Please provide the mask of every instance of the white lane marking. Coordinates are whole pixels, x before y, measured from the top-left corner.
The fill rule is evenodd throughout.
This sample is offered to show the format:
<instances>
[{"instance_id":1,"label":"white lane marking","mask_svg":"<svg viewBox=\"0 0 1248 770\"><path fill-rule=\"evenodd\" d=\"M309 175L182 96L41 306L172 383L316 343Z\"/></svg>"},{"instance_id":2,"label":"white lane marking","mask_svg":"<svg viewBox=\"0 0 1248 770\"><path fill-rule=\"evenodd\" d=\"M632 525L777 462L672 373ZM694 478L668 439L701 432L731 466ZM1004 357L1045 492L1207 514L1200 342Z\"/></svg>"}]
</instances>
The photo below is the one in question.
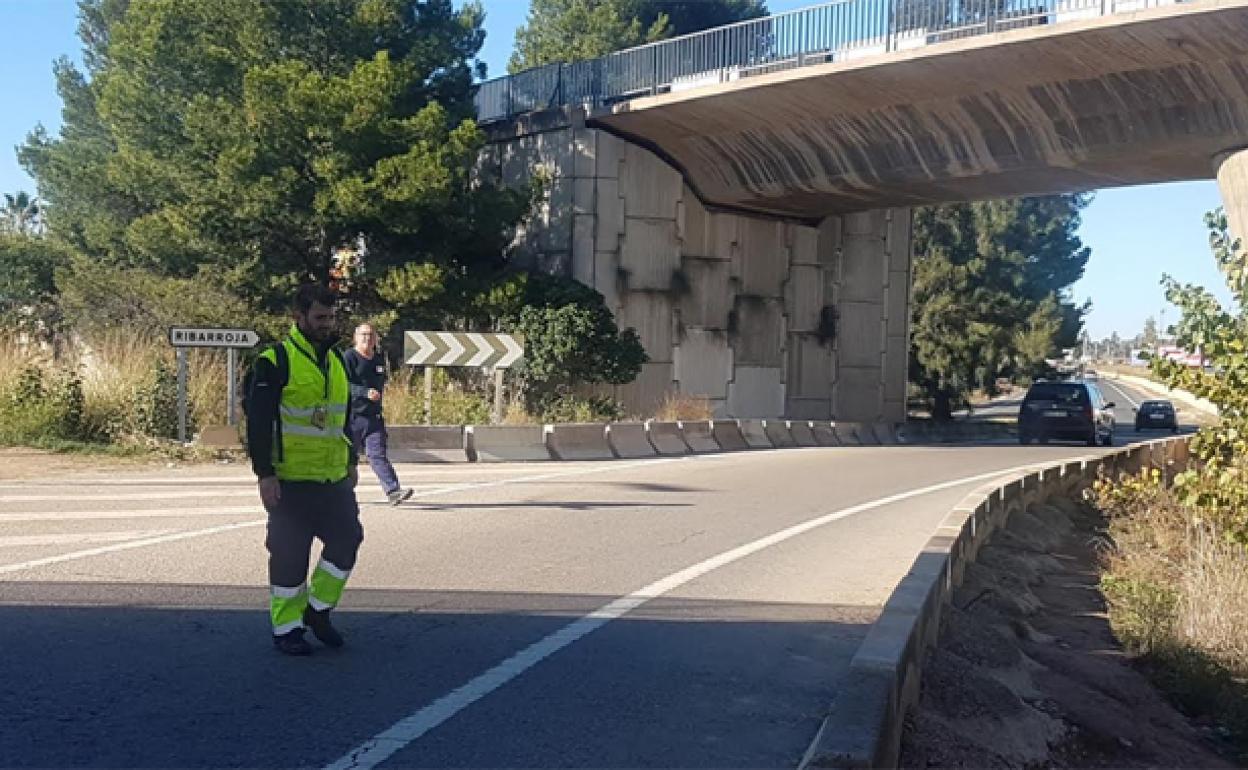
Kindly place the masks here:
<instances>
[{"instance_id":1,"label":"white lane marking","mask_svg":"<svg viewBox=\"0 0 1248 770\"><path fill-rule=\"evenodd\" d=\"M239 498L248 497L259 498L253 480L252 484L243 489L206 488L202 489L134 492L120 492L108 494L0 494L0 503L33 503L50 502L73 503L81 501L86 502L114 502L189 499ZM450 483L407 485L419 491L442 493L449 489L460 488L464 485ZM384 502L385 498L361 499L360 503ZM371 487L371 484L361 481L362 486Z\"/></svg>"},{"instance_id":2,"label":"white lane marking","mask_svg":"<svg viewBox=\"0 0 1248 770\"><path fill-rule=\"evenodd\" d=\"M189 531L63 554L17 563L0 565L0 575L122 551L153 545L157 545L264 525L268 519L258 519ZM412 499L420 499L454 492L501 487L565 477L586 475L666 463L695 460L700 458L686 457L610 463L560 472L547 473L524 477L446 487L420 492L414 495Z\"/></svg>"},{"instance_id":3,"label":"white lane marking","mask_svg":"<svg viewBox=\"0 0 1248 770\"><path fill-rule=\"evenodd\" d=\"M15 536L0 536L0 547L21 547L95 543L108 543L154 537L174 531L169 529L74 533Z\"/></svg>"},{"instance_id":4,"label":"white lane marking","mask_svg":"<svg viewBox=\"0 0 1248 770\"><path fill-rule=\"evenodd\" d=\"M1131 398L1131 397L1118 383L1113 383L1105 382L1104 384L1108 385L1116 392L1130 403L1133 408L1138 409L1140 404L1140 403Z\"/></svg>"},{"instance_id":5,"label":"white lane marking","mask_svg":"<svg viewBox=\"0 0 1248 770\"><path fill-rule=\"evenodd\" d=\"M99 520L115 520L153 518L192 518L205 516L258 515L264 511L259 504L250 506L204 508L158 509L96 510L48 512L34 512L0 513L0 525L16 522Z\"/></svg>"},{"instance_id":6,"label":"white lane marking","mask_svg":"<svg viewBox=\"0 0 1248 770\"><path fill-rule=\"evenodd\" d=\"M111 502L234 497L257 497L258 493L254 487L246 489L219 489L152 492L132 492L116 494L98 494L76 495L57 494L49 495L38 494L22 495L0 495L0 503L67 502L83 501L92 502Z\"/></svg>"},{"instance_id":7,"label":"white lane marking","mask_svg":"<svg viewBox=\"0 0 1248 770\"><path fill-rule=\"evenodd\" d=\"M1036 463L957 479L885 497L814 518L722 553L667 576L623 597L618 598L525 648L446 695L407 716L327 766L325 770L366 770L374 768L477 701L499 689L545 659L612 621L651 601L715 570L814 529L843 518L917 497L1039 467Z\"/></svg>"},{"instance_id":8,"label":"white lane marking","mask_svg":"<svg viewBox=\"0 0 1248 770\"><path fill-rule=\"evenodd\" d=\"M256 526L264 525L265 519L231 524L210 528L177 533L127 542L11 564L0 565L0 575L65 562L149 546L162 544Z\"/></svg>"}]
</instances>

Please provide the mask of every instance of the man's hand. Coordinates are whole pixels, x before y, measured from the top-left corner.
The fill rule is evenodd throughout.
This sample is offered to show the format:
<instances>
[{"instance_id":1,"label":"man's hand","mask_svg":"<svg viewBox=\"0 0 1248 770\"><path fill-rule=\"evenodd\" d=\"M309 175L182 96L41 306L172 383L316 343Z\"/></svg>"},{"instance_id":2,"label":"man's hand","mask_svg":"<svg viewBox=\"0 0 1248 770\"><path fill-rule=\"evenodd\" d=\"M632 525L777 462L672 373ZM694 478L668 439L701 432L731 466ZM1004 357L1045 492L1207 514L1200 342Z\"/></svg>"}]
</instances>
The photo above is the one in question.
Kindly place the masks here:
<instances>
[{"instance_id":1,"label":"man's hand","mask_svg":"<svg viewBox=\"0 0 1248 770\"><path fill-rule=\"evenodd\" d=\"M367 398L371 401L376 402L380 402L382 398L382 394L375 389L369 389L367 393Z\"/></svg>"},{"instance_id":2,"label":"man's hand","mask_svg":"<svg viewBox=\"0 0 1248 770\"><path fill-rule=\"evenodd\" d=\"M347 479L351 488L353 489L357 486L359 478L359 471L357 466L351 465L348 470L348 474Z\"/></svg>"},{"instance_id":3,"label":"man's hand","mask_svg":"<svg viewBox=\"0 0 1248 770\"><path fill-rule=\"evenodd\" d=\"M263 504L266 508L274 508L279 504L281 497L281 491L280 482L276 476L267 476L258 480L259 493Z\"/></svg>"}]
</instances>

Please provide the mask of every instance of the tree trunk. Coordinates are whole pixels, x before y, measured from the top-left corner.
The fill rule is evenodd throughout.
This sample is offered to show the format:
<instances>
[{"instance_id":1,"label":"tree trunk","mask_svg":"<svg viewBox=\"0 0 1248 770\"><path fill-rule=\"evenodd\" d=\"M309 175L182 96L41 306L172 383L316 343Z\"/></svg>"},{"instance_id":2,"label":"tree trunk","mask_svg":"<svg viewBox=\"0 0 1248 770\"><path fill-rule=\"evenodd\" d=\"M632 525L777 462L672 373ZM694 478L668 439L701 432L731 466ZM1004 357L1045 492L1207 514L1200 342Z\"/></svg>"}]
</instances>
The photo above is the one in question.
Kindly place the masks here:
<instances>
[{"instance_id":1,"label":"tree trunk","mask_svg":"<svg viewBox=\"0 0 1248 770\"><path fill-rule=\"evenodd\" d=\"M942 421L948 421L952 420L952 400L950 394L946 391L937 391L934 397L932 411L932 416L935 420Z\"/></svg>"}]
</instances>

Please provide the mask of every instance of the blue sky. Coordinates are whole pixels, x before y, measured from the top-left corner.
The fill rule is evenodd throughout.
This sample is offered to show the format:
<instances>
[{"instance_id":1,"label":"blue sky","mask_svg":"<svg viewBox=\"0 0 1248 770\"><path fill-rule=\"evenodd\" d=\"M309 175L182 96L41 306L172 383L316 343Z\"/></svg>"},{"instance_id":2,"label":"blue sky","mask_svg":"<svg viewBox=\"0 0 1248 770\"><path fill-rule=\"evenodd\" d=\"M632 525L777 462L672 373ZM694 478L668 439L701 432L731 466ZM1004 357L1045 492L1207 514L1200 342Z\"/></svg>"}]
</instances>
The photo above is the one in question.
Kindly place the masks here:
<instances>
[{"instance_id":1,"label":"blue sky","mask_svg":"<svg viewBox=\"0 0 1248 770\"><path fill-rule=\"evenodd\" d=\"M1158 281L1163 273L1211 288L1225 303L1230 298L1209 251L1202 214L1221 204L1216 185L1208 181L1101 191L1085 211L1080 236L1093 252L1085 277L1073 289L1077 299L1091 298L1095 307L1087 323L1093 338L1107 337L1113 330L1130 337L1140 331L1149 314L1159 318L1166 303ZM37 123L54 132L60 125L60 105L51 72L52 61L63 54L78 59L75 0L0 0L0 48L10 63L0 84L0 192L34 188L34 184L18 165L14 149ZM482 54L492 75L503 74L513 44L515 28L524 21L528 4L523 0L485 0L487 38ZM770 0L771 11L780 12L813 4L814 0ZM1165 317L1173 322L1178 312L1168 307Z\"/></svg>"}]
</instances>

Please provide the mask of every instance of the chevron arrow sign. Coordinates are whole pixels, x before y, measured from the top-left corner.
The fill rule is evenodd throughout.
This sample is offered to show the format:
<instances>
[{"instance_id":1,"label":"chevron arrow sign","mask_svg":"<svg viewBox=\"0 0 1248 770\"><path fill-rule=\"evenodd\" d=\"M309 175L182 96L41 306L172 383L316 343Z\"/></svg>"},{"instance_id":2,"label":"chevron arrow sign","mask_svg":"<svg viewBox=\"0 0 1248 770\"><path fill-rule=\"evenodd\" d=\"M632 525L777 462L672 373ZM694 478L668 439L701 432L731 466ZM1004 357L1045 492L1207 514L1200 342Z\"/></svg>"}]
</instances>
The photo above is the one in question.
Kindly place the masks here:
<instances>
[{"instance_id":1,"label":"chevron arrow sign","mask_svg":"<svg viewBox=\"0 0 1248 770\"><path fill-rule=\"evenodd\" d=\"M404 334L404 349L405 363L409 365L450 367L463 366L496 369L511 368L522 358L524 351L522 338L515 335L459 332L409 331Z\"/></svg>"}]
</instances>

